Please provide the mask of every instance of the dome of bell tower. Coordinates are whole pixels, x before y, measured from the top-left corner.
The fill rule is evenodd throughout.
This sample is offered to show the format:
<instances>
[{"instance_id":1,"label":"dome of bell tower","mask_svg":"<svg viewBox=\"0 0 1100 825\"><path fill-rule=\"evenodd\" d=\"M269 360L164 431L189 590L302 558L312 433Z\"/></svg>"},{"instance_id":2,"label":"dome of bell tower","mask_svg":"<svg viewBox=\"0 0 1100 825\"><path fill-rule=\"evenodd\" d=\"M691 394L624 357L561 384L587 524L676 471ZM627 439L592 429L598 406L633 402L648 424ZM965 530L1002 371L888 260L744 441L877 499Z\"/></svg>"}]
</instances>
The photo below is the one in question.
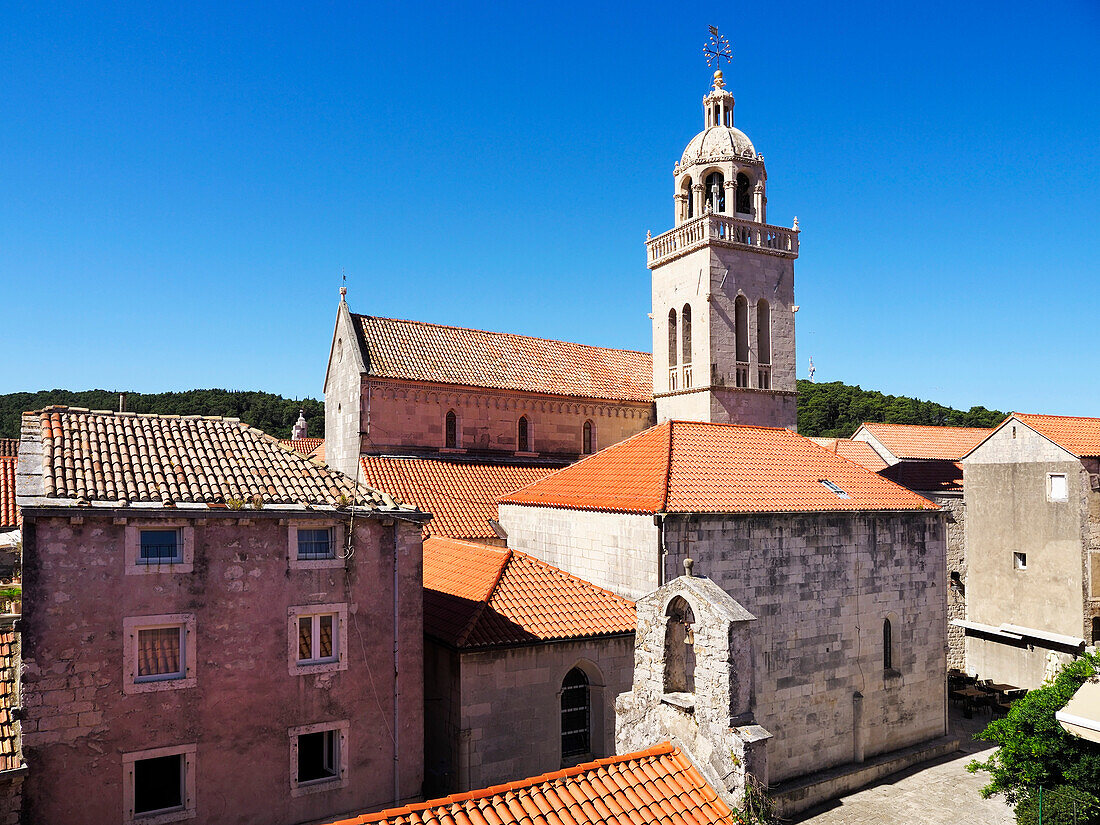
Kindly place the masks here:
<instances>
[{"instance_id":1,"label":"dome of bell tower","mask_svg":"<svg viewBox=\"0 0 1100 825\"><path fill-rule=\"evenodd\" d=\"M705 128L692 139L684 150L679 164L681 168L697 163L724 160L756 159L757 155L754 146L748 137L733 125L734 97L725 87L722 71L715 71L713 88L703 99Z\"/></svg>"}]
</instances>

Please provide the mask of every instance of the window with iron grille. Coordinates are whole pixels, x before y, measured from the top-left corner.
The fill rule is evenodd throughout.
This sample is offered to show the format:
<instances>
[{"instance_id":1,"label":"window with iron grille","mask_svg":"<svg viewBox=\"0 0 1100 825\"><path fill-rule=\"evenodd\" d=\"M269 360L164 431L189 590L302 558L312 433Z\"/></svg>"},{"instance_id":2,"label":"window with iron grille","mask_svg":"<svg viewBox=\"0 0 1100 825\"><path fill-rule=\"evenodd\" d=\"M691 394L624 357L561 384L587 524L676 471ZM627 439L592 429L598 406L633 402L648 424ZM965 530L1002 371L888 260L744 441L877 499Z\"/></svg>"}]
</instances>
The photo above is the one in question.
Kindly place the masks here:
<instances>
[{"instance_id":1,"label":"window with iron grille","mask_svg":"<svg viewBox=\"0 0 1100 825\"><path fill-rule=\"evenodd\" d=\"M140 545L137 563L142 564L154 564L179 563L183 562L182 551L182 544L179 530L140 530Z\"/></svg>"},{"instance_id":2,"label":"window with iron grille","mask_svg":"<svg viewBox=\"0 0 1100 825\"><path fill-rule=\"evenodd\" d=\"M567 674L562 684L561 697L561 741L563 758L591 753L591 711L589 683L586 674L579 668L573 668Z\"/></svg>"},{"instance_id":3,"label":"window with iron grille","mask_svg":"<svg viewBox=\"0 0 1100 825\"><path fill-rule=\"evenodd\" d=\"M297 559L302 560L335 559L335 548L333 540L333 531L329 528L299 528L297 532Z\"/></svg>"}]
</instances>

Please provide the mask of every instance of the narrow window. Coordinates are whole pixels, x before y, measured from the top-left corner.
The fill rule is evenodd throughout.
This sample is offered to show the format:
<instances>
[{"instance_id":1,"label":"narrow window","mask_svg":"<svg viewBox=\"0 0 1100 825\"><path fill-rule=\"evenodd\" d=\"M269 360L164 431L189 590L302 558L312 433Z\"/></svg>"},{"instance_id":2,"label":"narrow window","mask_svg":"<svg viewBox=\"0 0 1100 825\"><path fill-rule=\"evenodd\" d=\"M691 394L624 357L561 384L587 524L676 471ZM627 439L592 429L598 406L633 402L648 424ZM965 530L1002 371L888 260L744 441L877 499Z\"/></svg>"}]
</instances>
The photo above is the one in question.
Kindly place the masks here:
<instances>
[{"instance_id":1,"label":"narrow window","mask_svg":"<svg viewBox=\"0 0 1100 825\"><path fill-rule=\"evenodd\" d=\"M182 543L180 539L180 530L141 530L139 555L137 560L139 564L169 564L182 562Z\"/></svg>"},{"instance_id":2,"label":"narrow window","mask_svg":"<svg viewBox=\"0 0 1100 825\"><path fill-rule=\"evenodd\" d=\"M588 455L594 453L593 425L591 421L586 421L583 426L582 437L582 453Z\"/></svg>"},{"instance_id":3,"label":"narrow window","mask_svg":"<svg viewBox=\"0 0 1100 825\"><path fill-rule=\"evenodd\" d=\"M329 663L338 661L337 629L338 625L336 614L326 614L302 615L298 617L298 664L306 665Z\"/></svg>"},{"instance_id":4,"label":"narrow window","mask_svg":"<svg viewBox=\"0 0 1100 825\"><path fill-rule=\"evenodd\" d=\"M1068 501L1068 487L1066 474L1048 474L1049 500L1055 502L1063 502Z\"/></svg>"},{"instance_id":5,"label":"narrow window","mask_svg":"<svg viewBox=\"0 0 1100 825\"><path fill-rule=\"evenodd\" d=\"M451 410L446 413L445 428L445 444L446 448L454 449L457 448L457 417L454 411Z\"/></svg>"},{"instance_id":6,"label":"narrow window","mask_svg":"<svg viewBox=\"0 0 1100 825\"><path fill-rule=\"evenodd\" d=\"M529 426L527 416L522 416L519 420L517 427L517 443L519 452L530 452L529 435Z\"/></svg>"},{"instance_id":7,"label":"narrow window","mask_svg":"<svg viewBox=\"0 0 1100 825\"><path fill-rule=\"evenodd\" d=\"M137 670L134 681L139 682L180 679L186 676L185 648L185 629L181 624L167 627L139 628L136 635L137 653Z\"/></svg>"},{"instance_id":8,"label":"narrow window","mask_svg":"<svg viewBox=\"0 0 1100 825\"><path fill-rule=\"evenodd\" d=\"M185 797L184 753L145 759L136 759L133 764L133 788L134 798L133 811L135 816L146 816L184 809Z\"/></svg>"},{"instance_id":9,"label":"narrow window","mask_svg":"<svg viewBox=\"0 0 1100 825\"><path fill-rule=\"evenodd\" d=\"M682 363L686 365L692 363L691 340L692 331L691 326L692 322L690 305L684 305L681 316L681 339Z\"/></svg>"},{"instance_id":10,"label":"narrow window","mask_svg":"<svg viewBox=\"0 0 1100 825\"><path fill-rule=\"evenodd\" d=\"M736 210L738 213L747 214L751 213L750 182L748 176L743 173L738 173L736 179L737 186L736 203Z\"/></svg>"},{"instance_id":11,"label":"narrow window","mask_svg":"<svg viewBox=\"0 0 1100 825\"><path fill-rule=\"evenodd\" d=\"M770 307L766 299L760 299L757 304L757 333L758 359L761 364L771 364L770 315Z\"/></svg>"},{"instance_id":12,"label":"narrow window","mask_svg":"<svg viewBox=\"0 0 1100 825\"><path fill-rule=\"evenodd\" d=\"M719 172L713 172L706 177L705 186L705 193L712 212L720 213L725 211L725 197L724 176Z\"/></svg>"},{"instance_id":13,"label":"narrow window","mask_svg":"<svg viewBox=\"0 0 1100 825\"><path fill-rule=\"evenodd\" d=\"M585 673L579 668L573 668L567 674L562 684L561 695L561 745L563 758L591 753L591 714L589 682Z\"/></svg>"},{"instance_id":14,"label":"narrow window","mask_svg":"<svg viewBox=\"0 0 1100 825\"><path fill-rule=\"evenodd\" d=\"M749 357L747 311L747 298L743 295L738 295L735 301L735 327L736 349L736 360L740 362L747 362Z\"/></svg>"},{"instance_id":15,"label":"narrow window","mask_svg":"<svg viewBox=\"0 0 1100 825\"><path fill-rule=\"evenodd\" d=\"M335 549L333 541L333 533L331 528L311 529L301 529L297 530L297 559L304 560L331 559L335 557Z\"/></svg>"},{"instance_id":16,"label":"narrow window","mask_svg":"<svg viewBox=\"0 0 1100 825\"><path fill-rule=\"evenodd\" d=\"M695 622L692 609L686 600L679 596L675 596L666 610L666 627L664 653L665 658L664 677L664 693L695 693L694 670L695 663L693 626Z\"/></svg>"},{"instance_id":17,"label":"narrow window","mask_svg":"<svg viewBox=\"0 0 1100 825\"><path fill-rule=\"evenodd\" d=\"M684 219L690 219L694 217L694 194L692 186L692 179L688 177L684 179L681 190L684 203L684 210L683 215Z\"/></svg>"},{"instance_id":18,"label":"narrow window","mask_svg":"<svg viewBox=\"0 0 1100 825\"><path fill-rule=\"evenodd\" d=\"M883 624L883 666L884 670L893 670L892 630L892 626L891 622L887 617Z\"/></svg>"},{"instance_id":19,"label":"narrow window","mask_svg":"<svg viewBox=\"0 0 1100 825\"><path fill-rule=\"evenodd\" d=\"M668 348L669 368L677 366L677 332L676 328L677 322L677 317L675 309L670 309L668 317Z\"/></svg>"},{"instance_id":20,"label":"narrow window","mask_svg":"<svg viewBox=\"0 0 1100 825\"><path fill-rule=\"evenodd\" d=\"M326 730L298 735L296 783L300 784L329 781L336 778L340 775L339 756L339 742L340 732L336 730Z\"/></svg>"},{"instance_id":21,"label":"narrow window","mask_svg":"<svg viewBox=\"0 0 1100 825\"><path fill-rule=\"evenodd\" d=\"M1015 570L1022 571L1027 569L1027 555L1023 552L1013 552L1013 565Z\"/></svg>"}]
</instances>

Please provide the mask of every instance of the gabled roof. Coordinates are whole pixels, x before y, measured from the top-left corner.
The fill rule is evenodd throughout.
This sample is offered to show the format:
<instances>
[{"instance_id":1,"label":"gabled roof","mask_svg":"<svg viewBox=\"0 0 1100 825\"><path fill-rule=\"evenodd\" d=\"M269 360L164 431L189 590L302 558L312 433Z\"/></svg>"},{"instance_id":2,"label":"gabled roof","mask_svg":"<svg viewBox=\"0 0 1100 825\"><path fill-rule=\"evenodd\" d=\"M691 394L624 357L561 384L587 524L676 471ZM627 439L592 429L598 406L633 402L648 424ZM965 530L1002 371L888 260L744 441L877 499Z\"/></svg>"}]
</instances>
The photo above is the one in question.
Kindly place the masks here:
<instances>
[{"instance_id":1,"label":"gabled roof","mask_svg":"<svg viewBox=\"0 0 1100 825\"><path fill-rule=\"evenodd\" d=\"M980 428L874 423L864 422L861 426L877 439L897 459L939 459L955 461L961 458L992 433L992 429Z\"/></svg>"},{"instance_id":2,"label":"gabled roof","mask_svg":"<svg viewBox=\"0 0 1100 825\"><path fill-rule=\"evenodd\" d=\"M523 780L340 821L332 825L365 825L370 822L392 825L658 825L733 825L738 819L681 750L666 742L645 751L598 760Z\"/></svg>"},{"instance_id":3,"label":"gabled roof","mask_svg":"<svg viewBox=\"0 0 1100 825\"><path fill-rule=\"evenodd\" d=\"M786 429L675 421L658 425L503 498L501 503L634 513L728 513L937 509L937 505ZM832 482L844 492L843 498L822 482Z\"/></svg>"},{"instance_id":4,"label":"gabled roof","mask_svg":"<svg viewBox=\"0 0 1100 825\"><path fill-rule=\"evenodd\" d=\"M0 438L0 457L8 456L13 458L17 455L19 443L19 439L11 438Z\"/></svg>"},{"instance_id":5,"label":"gabled roof","mask_svg":"<svg viewBox=\"0 0 1100 825\"><path fill-rule=\"evenodd\" d=\"M426 535L460 538L494 538L497 534L490 528L489 520L498 518L497 501L503 496L548 475L554 468L543 465L517 465L440 459L364 456L361 460L362 481L369 486L385 490L403 501L433 514L433 518L425 527Z\"/></svg>"},{"instance_id":6,"label":"gabled roof","mask_svg":"<svg viewBox=\"0 0 1100 825\"><path fill-rule=\"evenodd\" d=\"M961 464L953 461L939 460L924 460L920 461L903 461L879 471L882 476L914 491L931 492L955 492L963 490L963 473Z\"/></svg>"},{"instance_id":7,"label":"gabled roof","mask_svg":"<svg viewBox=\"0 0 1100 825\"><path fill-rule=\"evenodd\" d=\"M283 446L295 452L304 457L313 457L318 448L322 448L324 443L324 438L301 438L299 439L280 439L279 443Z\"/></svg>"},{"instance_id":8,"label":"gabled roof","mask_svg":"<svg viewBox=\"0 0 1100 825\"><path fill-rule=\"evenodd\" d=\"M430 538L424 542L424 633L452 647L464 649L530 643L628 633L635 631L634 603L521 552L447 538Z\"/></svg>"},{"instance_id":9,"label":"gabled roof","mask_svg":"<svg viewBox=\"0 0 1100 825\"><path fill-rule=\"evenodd\" d=\"M652 394L652 359L648 353L599 347L511 334L352 314L364 361L371 376L558 395L633 402L650 402Z\"/></svg>"},{"instance_id":10,"label":"gabled roof","mask_svg":"<svg viewBox=\"0 0 1100 825\"><path fill-rule=\"evenodd\" d=\"M808 437L811 441L829 450L874 472L878 472L890 465L866 442L845 438Z\"/></svg>"},{"instance_id":11,"label":"gabled roof","mask_svg":"<svg viewBox=\"0 0 1100 825\"><path fill-rule=\"evenodd\" d=\"M17 527L20 522L19 513L16 504L16 488L15 483L17 463L17 458L13 456L0 456L0 529L4 529Z\"/></svg>"},{"instance_id":12,"label":"gabled roof","mask_svg":"<svg viewBox=\"0 0 1100 825\"><path fill-rule=\"evenodd\" d=\"M55 505L60 498L121 504L133 502L223 504L229 499L248 500L259 494L268 505L341 505L345 500L375 510L415 512L414 508L402 506L388 494L360 485L337 471L316 464L281 446L276 439L233 418L156 415L100 411L56 406L23 415L22 459L19 469L21 499L25 496Z\"/></svg>"},{"instance_id":13,"label":"gabled roof","mask_svg":"<svg viewBox=\"0 0 1100 825\"><path fill-rule=\"evenodd\" d=\"M1079 457L1100 457L1100 418L1026 414L1014 413L1013 416L1067 451Z\"/></svg>"}]
</instances>

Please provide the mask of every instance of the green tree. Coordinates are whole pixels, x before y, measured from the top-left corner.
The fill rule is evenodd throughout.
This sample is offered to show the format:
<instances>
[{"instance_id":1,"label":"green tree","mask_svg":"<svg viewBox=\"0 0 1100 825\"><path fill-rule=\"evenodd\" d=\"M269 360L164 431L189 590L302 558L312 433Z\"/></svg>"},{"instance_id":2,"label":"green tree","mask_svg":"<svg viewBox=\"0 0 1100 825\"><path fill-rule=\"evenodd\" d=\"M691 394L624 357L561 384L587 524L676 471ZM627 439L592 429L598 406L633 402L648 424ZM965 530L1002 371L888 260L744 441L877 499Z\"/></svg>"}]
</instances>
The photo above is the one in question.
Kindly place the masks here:
<instances>
[{"instance_id":1,"label":"green tree","mask_svg":"<svg viewBox=\"0 0 1100 825\"><path fill-rule=\"evenodd\" d=\"M1059 786L1050 790L1030 792L1021 798L1014 809L1018 825L1095 825L1100 822L1100 801L1093 795L1068 786Z\"/></svg>"},{"instance_id":2,"label":"green tree","mask_svg":"<svg viewBox=\"0 0 1100 825\"><path fill-rule=\"evenodd\" d=\"M1040 787L1049 788L1066 785L1081 791L1090 792L1100 787L1100 746L1071 735L1062 728L1055 715L1086 680L1100 674L1100 654L1085 654L1063 668L1052 681L1015 702L1005 717L991 722L976 738L996 743L999 747L985 762L974 760L967 767L972 772L982 770L990 773L990 783L980 790L984 798L1001 793L1011 805L1025 800Z\"/></svg>"}]
</instances>

